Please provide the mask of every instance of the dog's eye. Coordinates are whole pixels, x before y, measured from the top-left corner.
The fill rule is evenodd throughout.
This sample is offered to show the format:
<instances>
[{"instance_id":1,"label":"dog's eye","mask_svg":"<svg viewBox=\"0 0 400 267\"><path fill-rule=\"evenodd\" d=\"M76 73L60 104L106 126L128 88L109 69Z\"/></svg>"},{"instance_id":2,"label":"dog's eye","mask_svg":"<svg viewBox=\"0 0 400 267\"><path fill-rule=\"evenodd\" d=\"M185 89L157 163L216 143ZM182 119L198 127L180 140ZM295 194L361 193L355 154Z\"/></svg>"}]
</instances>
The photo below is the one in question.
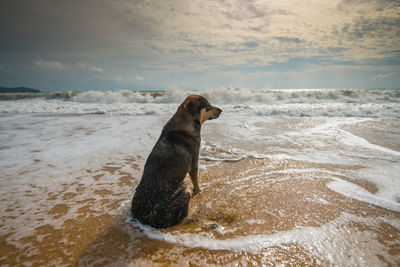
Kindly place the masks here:
<instances>
[{"instance_id":1,"label":"dog's eye","mask_svg":"<svg viewBox=\"0 0 400 267\"><path fill-rule=\"evenodd\" d=\"M210 106L206 107L206 111L210 111L212 108L213 107Z\"/></svg>"}]
</instances>

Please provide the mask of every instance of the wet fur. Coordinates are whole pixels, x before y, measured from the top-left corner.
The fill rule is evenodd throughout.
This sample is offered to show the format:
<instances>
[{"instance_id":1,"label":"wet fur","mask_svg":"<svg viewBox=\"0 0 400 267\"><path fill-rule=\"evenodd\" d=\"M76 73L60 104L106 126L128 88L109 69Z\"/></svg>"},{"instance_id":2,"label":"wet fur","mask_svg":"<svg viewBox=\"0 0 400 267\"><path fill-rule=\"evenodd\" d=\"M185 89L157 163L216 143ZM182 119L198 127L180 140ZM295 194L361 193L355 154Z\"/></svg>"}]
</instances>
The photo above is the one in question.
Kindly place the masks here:
<instances>
[{"instance_id":1,"label":"wet fur","mask_svg":"<svg viewBox=\"0 0 400 267\"><path fill-rule=\"evenodd\" d=\"M132 200L131 212L133 217L137 219L142 223L148 225L158 228L165 228L178 224L187 217L189 201L193 195L200 193L200 189L197 178L199 153L201 137L200 136L201 126L206 120L218 118L221 112L220 108L212 107L204 97L197 95L191 95L180 105L177 111L167 123L164 127L160 136L146 162L140 184L137 186L135 194ZM184 183L184 179L188 171L193 184L193 192L188 191Z\"/></svg>"}]
</instances>

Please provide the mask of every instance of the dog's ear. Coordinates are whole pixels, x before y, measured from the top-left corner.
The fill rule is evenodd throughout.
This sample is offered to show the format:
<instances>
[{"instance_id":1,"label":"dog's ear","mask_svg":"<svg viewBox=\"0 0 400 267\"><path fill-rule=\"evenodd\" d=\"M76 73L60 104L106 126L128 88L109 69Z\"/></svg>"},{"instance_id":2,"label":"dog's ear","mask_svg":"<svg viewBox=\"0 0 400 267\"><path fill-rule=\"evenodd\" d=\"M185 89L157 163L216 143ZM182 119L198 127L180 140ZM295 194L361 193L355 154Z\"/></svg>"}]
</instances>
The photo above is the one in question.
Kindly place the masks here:
<instances>
[{"instance_id":1,"label":"dog's ear","mask_svg":"<svg viewBox=\"0 0 400 267\"><path fill-rule=\"evenodd\" d=\"M184 106L184 107L188 112L190 114L193 116L196 116L199 112L199 104L197 100L197 99L192 98L188 98L185 103Z\"/></svg>"}]
</instances>

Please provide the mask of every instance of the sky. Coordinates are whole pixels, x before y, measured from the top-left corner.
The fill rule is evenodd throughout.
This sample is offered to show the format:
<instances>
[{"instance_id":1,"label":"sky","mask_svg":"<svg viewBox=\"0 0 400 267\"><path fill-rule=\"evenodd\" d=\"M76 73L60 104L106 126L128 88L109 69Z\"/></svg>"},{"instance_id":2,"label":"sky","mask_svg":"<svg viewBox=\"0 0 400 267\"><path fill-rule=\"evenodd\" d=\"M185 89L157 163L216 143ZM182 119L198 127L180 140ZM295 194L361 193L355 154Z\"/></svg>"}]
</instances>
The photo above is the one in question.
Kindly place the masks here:
<instances>
[{"instance_id":1,"label":"sky","mask_svg":"<svg viewBox=\"0 0 400 267\"><path fill-rule=\"evenodd\" d=\"M66 1L50 0L0 0L0 86L10 87L23 86L49 91L120 90L164 90L169 88L196 89L235 87L261 89L304 88L400 88L400 0L218 0L210 1L188 0L133 0L70 0Z\"/></svg>"}]
</instances>

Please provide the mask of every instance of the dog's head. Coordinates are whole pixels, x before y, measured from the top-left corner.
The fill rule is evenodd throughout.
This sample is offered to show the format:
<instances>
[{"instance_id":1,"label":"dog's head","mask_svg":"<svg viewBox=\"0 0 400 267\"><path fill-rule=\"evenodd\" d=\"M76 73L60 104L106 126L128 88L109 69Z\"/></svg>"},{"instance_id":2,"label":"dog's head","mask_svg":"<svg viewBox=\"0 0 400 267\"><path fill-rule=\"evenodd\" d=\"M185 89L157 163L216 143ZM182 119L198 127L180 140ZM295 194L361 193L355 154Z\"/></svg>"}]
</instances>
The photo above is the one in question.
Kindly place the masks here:
<instances>
[{"instance_id":1,"label":"dog's head","mask_svg":"<svg viewBox=\"0 0 400 267\"><path fill-rule=\"evenodd\" d=\"M210 105L209 101L204 97L199 95L190 95L190 96L186 98L184 102L182 103L183 107L187 110L187 112L195 118L199 120L200 124L202 124L207 120L215 119L219 117L222 111L222 110L216 107Z\"/></svg>"}]
</instances>

